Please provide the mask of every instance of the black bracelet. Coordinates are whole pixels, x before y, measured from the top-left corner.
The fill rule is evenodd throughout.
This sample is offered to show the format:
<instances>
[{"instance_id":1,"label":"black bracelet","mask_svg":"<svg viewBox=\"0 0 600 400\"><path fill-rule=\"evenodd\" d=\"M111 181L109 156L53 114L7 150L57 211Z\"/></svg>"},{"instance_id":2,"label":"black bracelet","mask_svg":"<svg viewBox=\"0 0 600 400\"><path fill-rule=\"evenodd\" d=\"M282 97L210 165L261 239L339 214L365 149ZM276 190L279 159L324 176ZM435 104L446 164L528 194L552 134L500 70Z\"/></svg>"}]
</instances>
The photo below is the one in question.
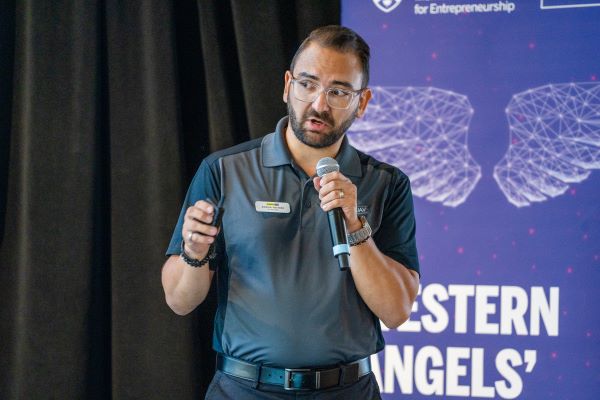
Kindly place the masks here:
<instances>
[{"instance_id":1,"label":"black bracelet","mask_svg":"<svg viewBox=\"0 0 600 400\"><path fill-rule=\"evenodd\" d=\"M350 247L352 247L360 245L368 241L368 239L372 236L369 236L364 239L358 242L350 244Z\"/></svg>"},{"instance_id":2,"label":"black bracelet","mask_svg":"<svg viewBox=\"0 0 600 400\"><path fill-rule=\"evenodd\" d=\"M181 249L180 256L184 262L191 266L196 268L204 266L208 262L216 257L216 252L214 249L214 245L211 245L207 254L204 258L200 260L192 258L185 252L184 246L185 242L182 239L181 245Z\"/></svg>"}]
</instances>

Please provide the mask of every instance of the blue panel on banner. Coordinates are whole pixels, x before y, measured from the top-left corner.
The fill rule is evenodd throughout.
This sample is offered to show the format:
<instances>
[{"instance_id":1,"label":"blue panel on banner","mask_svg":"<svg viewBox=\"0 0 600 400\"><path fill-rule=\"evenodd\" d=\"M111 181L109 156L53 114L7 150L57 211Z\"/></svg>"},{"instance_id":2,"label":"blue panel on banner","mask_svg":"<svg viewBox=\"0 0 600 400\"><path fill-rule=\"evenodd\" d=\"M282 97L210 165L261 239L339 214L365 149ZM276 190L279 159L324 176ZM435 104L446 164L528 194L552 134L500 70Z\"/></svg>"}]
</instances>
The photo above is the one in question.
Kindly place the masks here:
<instances>
[{"instance_id":1,"label":"blue panel on banner","mask_svg":"<svg viewBox=\"0 0 600 400\"><path fill-rule=\"evenodd\" d=\"M600 390L600 216L600 6L600 0L346 0L342 2L342 23L357 31L371 45L371 88L374 95L364 118L357 120L347 134L354 146L402 169L411 178L416 210L418 242L423 281L410 321L397 330L385 332L387 348L372 361L385 399L438 397L449 398L596 399Z\"/></svg>"}]
</instances>

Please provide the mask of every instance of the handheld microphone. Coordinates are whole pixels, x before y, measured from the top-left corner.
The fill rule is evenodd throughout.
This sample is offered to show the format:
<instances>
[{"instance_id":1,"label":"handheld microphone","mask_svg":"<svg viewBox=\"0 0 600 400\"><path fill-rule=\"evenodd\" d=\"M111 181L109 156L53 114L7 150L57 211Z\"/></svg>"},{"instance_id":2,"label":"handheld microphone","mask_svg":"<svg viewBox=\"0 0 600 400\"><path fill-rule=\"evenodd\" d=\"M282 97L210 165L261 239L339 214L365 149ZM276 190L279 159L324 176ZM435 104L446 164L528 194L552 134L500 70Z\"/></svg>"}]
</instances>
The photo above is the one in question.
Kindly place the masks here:
<instances>
[{"instance_id":1,"label":"handheld microphone","mask_svg":"<svg viewBox=\"0 0 600 400\"><path fill-rule=\"evenodd\" d=\"M332 242L334 256L337 258L340 271L348 270L350 266L349 258L350 252L350 248L348 244L346 224L343 215L343 211L339 208L335 208L327 211L330 231ZM339 171L339 164L334 158L326 157L319 160L316 167L318 177L322 177L326 174L332 172Z\"/></svg>"}]
</instances>

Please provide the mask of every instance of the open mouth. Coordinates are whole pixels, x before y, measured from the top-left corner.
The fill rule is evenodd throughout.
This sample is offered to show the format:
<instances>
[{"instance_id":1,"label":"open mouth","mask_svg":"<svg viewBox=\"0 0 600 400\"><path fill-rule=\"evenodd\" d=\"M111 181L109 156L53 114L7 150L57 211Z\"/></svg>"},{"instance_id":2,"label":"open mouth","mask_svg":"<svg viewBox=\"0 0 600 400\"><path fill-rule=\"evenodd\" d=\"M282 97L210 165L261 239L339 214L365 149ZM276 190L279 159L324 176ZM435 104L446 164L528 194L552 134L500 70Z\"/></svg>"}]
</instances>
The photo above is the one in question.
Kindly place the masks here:
<instances>
[{"instance_id":1,"label":"open mouth","mask_svg":"<svg viewBox=\"0 0 600 400\"><path fill-rule=\"evenodd\" d=\"M307 121L310 125L317 128L320 128L331 125L318 118L313 118L315 117L311 118L308 118Z\"/></svg>"}]
</instances>

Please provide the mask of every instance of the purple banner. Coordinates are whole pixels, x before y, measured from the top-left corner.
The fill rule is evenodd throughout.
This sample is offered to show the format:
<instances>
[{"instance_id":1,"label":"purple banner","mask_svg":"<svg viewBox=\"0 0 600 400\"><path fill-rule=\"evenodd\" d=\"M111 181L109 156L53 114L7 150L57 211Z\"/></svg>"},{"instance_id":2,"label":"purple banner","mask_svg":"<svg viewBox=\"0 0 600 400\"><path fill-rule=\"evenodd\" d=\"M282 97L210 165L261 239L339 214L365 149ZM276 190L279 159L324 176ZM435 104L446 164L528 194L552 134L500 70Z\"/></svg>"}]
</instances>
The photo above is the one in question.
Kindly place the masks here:
<instances>
[{"instance_id":1,"label":"purple banner","mask_svg":"<svg viewBox=\"0 0 600 400\"><path fill-rule=\"evenodd\" d=\"M372 47L371 82L374 97L364 118L354 124L348 136L356 147L402 169L410 176L415 199L418 245L421 259L422 285L410 320L397 330L385 332L386 348L372 360L385 399L405 398L598 399L600 389L600 176L600 1L539 0L505 1L459 0L343 0L342 23L360 33Z\"/></svg>"}]
</instances>

